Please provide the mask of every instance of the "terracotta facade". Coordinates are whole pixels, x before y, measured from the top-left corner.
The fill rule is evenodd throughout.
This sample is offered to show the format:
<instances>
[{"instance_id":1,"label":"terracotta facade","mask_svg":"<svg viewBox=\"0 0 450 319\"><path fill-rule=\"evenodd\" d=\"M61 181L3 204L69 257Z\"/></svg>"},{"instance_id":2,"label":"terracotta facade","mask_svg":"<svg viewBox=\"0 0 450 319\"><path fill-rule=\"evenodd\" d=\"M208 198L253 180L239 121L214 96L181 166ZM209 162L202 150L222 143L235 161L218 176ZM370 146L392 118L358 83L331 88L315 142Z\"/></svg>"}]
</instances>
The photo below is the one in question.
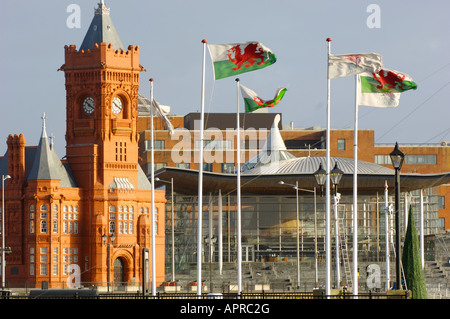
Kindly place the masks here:
<instances>
[{"instance_id":1,"label":"terracotta facade","mask_svg":"<svg viewBox=\"0 0 450 319\"><path fill-rule=\"evenodd\" d=\"M151 224L151 200L155 201L155 236L156 280L158 285L164 281L164 246L165 202L164 191L155 190L155 199L151 199L151 185L138 163L138 102L139 76L143 68L139 63L139 47L131 45L125 50L114 48L111 43L101 42L86 50L77 50L75 44L64 48L65 60L60 69L65 74L66 102L66 155L64 161L58 158L46 133L44 116L41 143L37 146L27 147L24 135L10 135L7 140L8 148L7 153L0 161L0 172L10 176L5 185L5 226L6 244L13 252L6 257L6 281L8 287L66 287L77 283L86 286L140 286L142 277L142 253L144 248L151 250L152 229ZM150 280L151 269L147 269ZM116 237L111 241L111 234ZM106 14L100 10L99 15Z\"/></svg>"}]
</instances>

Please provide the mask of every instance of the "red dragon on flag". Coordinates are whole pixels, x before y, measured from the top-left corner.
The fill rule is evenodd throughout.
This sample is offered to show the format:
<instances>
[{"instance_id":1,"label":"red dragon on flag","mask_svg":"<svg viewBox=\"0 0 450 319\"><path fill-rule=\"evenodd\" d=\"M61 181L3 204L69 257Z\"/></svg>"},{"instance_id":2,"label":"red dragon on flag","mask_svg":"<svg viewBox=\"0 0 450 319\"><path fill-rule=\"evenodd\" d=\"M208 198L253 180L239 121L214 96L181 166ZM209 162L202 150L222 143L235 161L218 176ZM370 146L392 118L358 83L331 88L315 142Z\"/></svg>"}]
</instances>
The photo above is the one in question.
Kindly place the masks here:
<instances>
[{"instance_id":1,"label":"red dragon on flag","mask_svg":"<svg viewBox=\"0 0 450 319\"><path fill-rule=\"evenodd\" d=\"M257 65L266 64L264 50L260 47L259 47L258 43L254 42L255 43L249 43L244 49L244 53L242 54L241 46L239 45L234 46L230 49L229 49L227 54L229 61L234 64L233 70L241 69L242 66L247 67L254 66L256 62Z\"/></svg>"}]
</instances>

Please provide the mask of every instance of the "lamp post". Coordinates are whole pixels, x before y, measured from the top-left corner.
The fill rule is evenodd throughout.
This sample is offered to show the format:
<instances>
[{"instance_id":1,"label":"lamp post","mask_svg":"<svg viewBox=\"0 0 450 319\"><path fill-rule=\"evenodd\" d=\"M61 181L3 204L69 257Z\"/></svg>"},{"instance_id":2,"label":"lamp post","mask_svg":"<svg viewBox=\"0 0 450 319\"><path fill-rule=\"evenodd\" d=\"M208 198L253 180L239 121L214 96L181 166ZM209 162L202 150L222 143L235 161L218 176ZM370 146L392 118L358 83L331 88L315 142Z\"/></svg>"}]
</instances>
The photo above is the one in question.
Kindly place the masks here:
<instances>
[{"instance_id":1,"label":"lamp post","mask_svg":"<svg viewBox=\"0 0 450 319\"><path fill-rule=\"evenodd\" d=\"M400 172L404 159L404 153L400 150L397 141L395 147L390 154L391 161L393 166L395 170L395 241L396 263L396 275L397 289L400 290L402 289L401 281L400 268L400 238L399 215L399 210L400 188Z\"/></svg>"},{"instance_id":2,"label":"lamp post","mask_svg":"<svg viewBox=\"0 0 450 319\"><path fill-rule=\"evenodd\" d=\"M343 175L343 171L339 169L336 162L334 169L330 173L330 180L334 187L334 209L336 224L335 223L336 246L336 269L337 281L338 281L337 285L339 286L340 271L339 264L339 251L338 244L339 246L338 233L337 206L340 196L337 192L337 187ZM321 162L318 169L314 174L317 183L323 190L323 186L326 181L326 171L322 167Z\"/></svg>"},{"instance_id":3,"label":"lamp post","mask_svg":"<svg viewBox=\"0 0 450 319\"><path fill-rule=\"evenodd\" d=\"M338 212L338 205L340 198L340 194L336 191L343 174L343 171L339 169L336 162L334 169L330 173L330 177L332 184L334 188L334 204L335 226L335 234L336 268L336 285L339 290L340 286L340 281L341 277L340 270L340 255L339 257L340 251L339 247L340 243L339 236Z\"/></svg>"},{"instance_id":4,"label":"lamp post","mask_svg":"<svg viewBox=\"0 0 450 319\"><path fill-rule=\"evenodd\" d=\"M2 222L1 227L2 239L2 243L1 254L2 252L1 261L1 265L2 285L2 290L4 290L5 286L5 212L4 205L5 201L4 188L4 181L12 177L9 175L2 175L2 209L1 214Z\"/></svg>"},{"instance_id":5,"label":"lamp post","mask_svg":"<svg viewBox=\"0 0 450 319\"><path fill-rule=\"evenodd\" d=\"M173 191L174 186L173 182L173 178L172 177L170 182L168 181L162 180L157 177L153 180L171 184L171 229L172 249L172 282L175 282L175 254L174 233L174 189Z\"/></svg>"},{"instance_id":6,"label":"lamp post","mask_svg":"<svg viewBox=\"0 0 450 319\"><path fill-rule=\"evenodd\" d=\"M102 235L102 237L103 243L107 245L107 290L109 293L110 279L110 246L113 245L114 241L116 238L116 237L113 232L109 237L110 240L110 242L107 242L107 238L108 236L105 234Z\"/></svg>"}]
</instances>

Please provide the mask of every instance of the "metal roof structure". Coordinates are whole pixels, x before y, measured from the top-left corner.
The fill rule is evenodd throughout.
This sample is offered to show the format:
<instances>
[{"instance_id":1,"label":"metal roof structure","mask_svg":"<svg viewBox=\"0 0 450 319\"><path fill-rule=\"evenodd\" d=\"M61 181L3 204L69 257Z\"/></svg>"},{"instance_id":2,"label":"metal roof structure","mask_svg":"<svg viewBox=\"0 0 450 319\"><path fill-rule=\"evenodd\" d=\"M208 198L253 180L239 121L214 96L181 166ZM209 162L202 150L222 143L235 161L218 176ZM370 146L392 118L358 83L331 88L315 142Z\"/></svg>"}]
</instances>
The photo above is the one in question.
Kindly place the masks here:
<instances>
[{"instance_id":1,"label":"metal roof structure","mask_svg":"<svg viewBox=\"0 0 450 319\"><path fill-rule=\"evenodd\" d=\"M241 167L241 194L263 195L267 194L278 195L294 193L293 188L278 184L279 180L289 184L299 183L299 188L311 191L319 187L314 176L321 162L324 169L326 165L326 157L306 157L296 158L291 154L287 150L278 128L279 117L275 117L273 125L262 150L259 154L245 163ZM395 170L372 163L362 161L358 161L358 194L373 194L384 192L385 183L388 182L388 192L394 192ZM174 191L181 194L194 195L198 193L198 170L166 167L154 173L162 180L174 179ZM401 174L401 180L400 187L402 192L418 190L450 183L450 172L438 174ZM216 194L220 188L222 194L235 193L237 186L237 174L203 172L203 194L210 192ZM348 195L353 193L353 182L354 162L353 158L343 158L331 157L330 162L332 168L337 164L344 174L338 186L340 194ZM155 182L157 187L163 186L161 182Z\"/></svg>"}]
</instances>

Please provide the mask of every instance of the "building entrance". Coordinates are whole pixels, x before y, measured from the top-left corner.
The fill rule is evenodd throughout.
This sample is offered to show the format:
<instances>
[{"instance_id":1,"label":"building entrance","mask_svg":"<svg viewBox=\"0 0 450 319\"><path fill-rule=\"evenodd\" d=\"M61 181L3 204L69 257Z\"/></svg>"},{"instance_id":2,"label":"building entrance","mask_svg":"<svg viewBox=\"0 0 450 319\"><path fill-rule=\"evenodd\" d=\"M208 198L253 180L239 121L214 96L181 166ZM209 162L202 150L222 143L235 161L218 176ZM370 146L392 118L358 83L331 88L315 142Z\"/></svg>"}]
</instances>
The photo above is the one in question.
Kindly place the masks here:
<instances>
[{"instance_id":1,"label":"building entrance","mask_svg":"<svg viewBox=\"0 0 450 319\"><path fill-rule=\"evenodd\" d=\"M116 258L118 259L115 259L113 267L114 271L114 280L115 286L120 286L124 284L124 266L123 262L121 258Z\"/></svg>"}]
</instances>

